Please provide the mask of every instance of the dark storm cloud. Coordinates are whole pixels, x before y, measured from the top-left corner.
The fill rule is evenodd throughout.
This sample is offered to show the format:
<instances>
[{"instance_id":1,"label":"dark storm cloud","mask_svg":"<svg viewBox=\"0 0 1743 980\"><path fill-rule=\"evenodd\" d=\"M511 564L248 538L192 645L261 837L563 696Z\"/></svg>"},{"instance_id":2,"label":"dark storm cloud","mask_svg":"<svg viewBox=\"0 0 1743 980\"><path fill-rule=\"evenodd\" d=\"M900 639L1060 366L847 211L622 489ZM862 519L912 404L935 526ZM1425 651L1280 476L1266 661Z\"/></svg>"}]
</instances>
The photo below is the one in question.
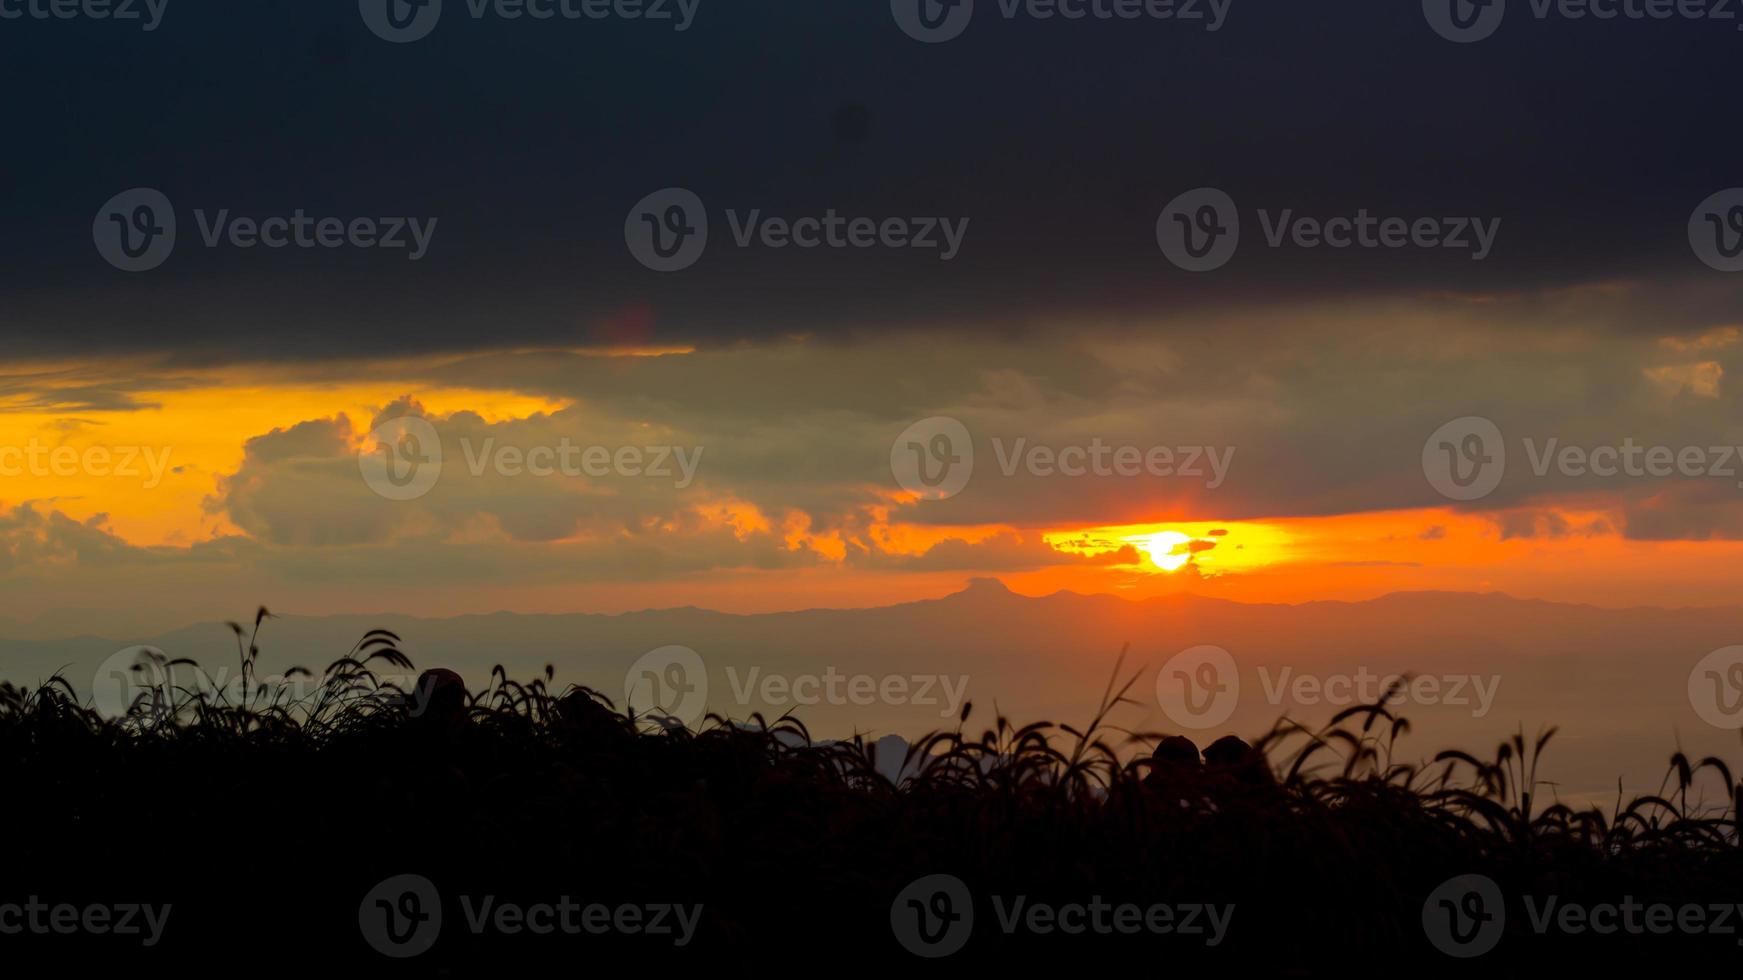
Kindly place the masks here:
<instances>
[{"instance_id":1,"label":"dark storm cloud","mask_svg":"<svg viewBox=\"0 0 1743 980\"><path fill-rule=\"evenodd\" d=\"M1138 313L1298 297L1403 291L1489 294L1622 276L1723 278L1693 261L1683 228L1696 203L1736 183L1740 137L1711 98L1728 88L1743 36L1715 22L1537 21L1522 2L1493 39L1457 46L1430 32L1417 2L1333 4L1236 0L1219 31L1171 21L1008 21L986 0L967 33L945 44L919 44L898 31L885 1L703 0L689 29L635 22L474 20L456 0L428 39L394 46L369 33L354 2L173 0L154 32L105 21L0 21L6 155L0 163L0 329L14 354L172 350L190 361L250 353L292 356L599 342L710 343L798 331L829 335L856 328L999 324L1040 312ZM1474 217L1503 220L1488 260L1431 250L1267 249L1256 211L1316 216ZM960 254L948 263L922 251L734 248L727 209L780 217L969 218ZM413 263L407 250L204 247L194 210L211 215L437 219L426 257ZM1171 267L1155 244L1156 215L1176 193L1208 184L1226 190L1243 210L1243 250L1228 268L1195 276ZM663 276L637 265L623 244L624 218L643 195L670 185L692 189L710 209L711 246L695 267ZM98 258L90 233L96 210L116 192L143 185L168 195L180 222L176 252L153 272L121 274ZM1693 326L1712 321L1705 306L1683 312Z\"/></svg>"},{"instance_id":2,"label":"dark storm cloud","mask_svg":"<svg viewBox=\"0 0 1743 980\"><path fill-rule=\"evenodd\" d=\"M0 402L15 410L71 412L139 411L160 407L156 402L141 399L137 393L127 390L126 384L91 369L62 367L49 370L0 373ZM182 389L188 386L187 379L161 376L151 379L152 390L159 392Z\"/></svg>"}]
</instances>

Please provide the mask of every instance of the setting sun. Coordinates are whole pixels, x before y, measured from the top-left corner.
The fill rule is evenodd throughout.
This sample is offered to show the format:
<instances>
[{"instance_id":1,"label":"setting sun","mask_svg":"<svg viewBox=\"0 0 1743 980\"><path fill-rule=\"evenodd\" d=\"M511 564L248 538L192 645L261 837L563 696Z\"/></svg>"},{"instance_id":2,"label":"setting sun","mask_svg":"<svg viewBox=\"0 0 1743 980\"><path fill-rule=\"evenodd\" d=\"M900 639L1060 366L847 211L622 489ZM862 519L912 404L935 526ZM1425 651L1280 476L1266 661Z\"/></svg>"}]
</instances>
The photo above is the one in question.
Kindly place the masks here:
<instances>
[{"instance_id":1,"label":"setting sun","mask_svg":"<svg viewBox=\"0 0 1743 980\"><path fill-rule=\"evenodd\" d=\"M1152 575L1178 572L1191 565L1200 578L1215 577L1231 571L1246 571L1288 560L1298 536L1275 524L1244 522L1198 522L1110 526L1045 534L1044 539L1049 546L1063 553L1094 557L1131 549L1138 561L1112 566L1125 572Z\"/></svg>"},{"instance_id":2,"label":"setting sun","mask_svg":"<svg viewBox=\"0 0 1743 980\"><path fill-rule=\"evenodd\" d=\"M1158 532L1147 536L1134 539L1134 543L1140 547L1154 564L1166 572L1174 572L1183 567L1192 558L1191 543L1195 540L1180 532L1171 530Z\"/></svg>"}]
</instances>

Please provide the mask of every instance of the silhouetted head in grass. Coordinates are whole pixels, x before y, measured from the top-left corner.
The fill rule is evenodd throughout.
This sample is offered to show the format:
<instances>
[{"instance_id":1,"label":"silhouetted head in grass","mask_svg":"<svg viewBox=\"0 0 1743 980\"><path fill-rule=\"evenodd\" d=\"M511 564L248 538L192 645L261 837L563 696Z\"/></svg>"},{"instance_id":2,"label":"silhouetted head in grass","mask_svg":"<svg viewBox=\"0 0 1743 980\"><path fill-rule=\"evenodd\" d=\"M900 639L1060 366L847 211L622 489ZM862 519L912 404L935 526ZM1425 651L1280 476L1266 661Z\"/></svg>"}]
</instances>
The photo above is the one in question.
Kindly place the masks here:
<instances>
[{"instance_id":1,"label":"silhouetted head in grass","mask_svg":"<svg viewBox=\"0 0 1743 980\"><path fill-rule=\"evenodd\" d=\"M460 675L450 669L434 668L425 671L419 676L412 699L411 715L422 723L432 725L452 725L464 719L467 711L468 692Z\"/></svg>"},{"instance_id":2,"label":"silhouetted head in grass","mask_svg":"<svg viewBox=\"0 0 1743 980\"><path fill-rule=\"evenodd\" d=\"M1197 745L1185 736L1175 735L1163 739L1154 750L1152 757L1159 767L1186 768L1197 768L1200 764L1200 754Z\"/></svg>"},{"instance_id":3,"label":"silhouetted head in grass","mask_svg":"<svg viewBox=\"0 0 1743 980\"><path fill-rule=\"evenodd\" d=\"M1248 743L1235 735L1225 735L1215 741L1203 751L1207 768L1223 773L1249 785L1263 785L1275 783L1275 777L1265 756Z\"/></svg>"},{"instance_id":4,"label":"silhouetted head in grass","mask_svg":"<svg viewBox=\"0 0 1743 980\"><path fill-rule=\"evenodd\" d=\"M576 689L562 697L557 704L557 728L565 734L576 735L593 742L630 737L635 734L634 728L624 716L614 711L587 690Z\"/></svg>"},{"instance_id":5,"label":"silhouetted head in grass","mask_svg":"<svg viewBox=\"0 0 1743 980\"><path fill-rule=\"evenodd\" d=\"M1183 736L1175 735L1162 739L1153 751L1151 758L1153 764L1144 780L1144 785L1154 790L1180 789L1198 782L1202 771L1199 750L1193 741Z\"/></svg>"},{"instance_id":6,"label":"silhouetted head in grass","mask_svg":"<svg viewBox=\"0 0 1743 980\"><path fill-rule=\"evenodd\" d=\"M965 705L954 726L907 743L815 741L796 716L658 727L586 687L553 692L554 668L523 684L498 666L475 693L450 669L418 673L389 631L373 630L307 687L253 677L253 642L244 634L239 655L251 678L246 703L222 685L162 684L163 711L140 702L128 717L108 718L60 676L33 690L0 682L0 759L19 804L0 808L0 837L28 844L7 851L6 882L54 881L68 897L135 894L141 872L100 843L135 839L140 813L170 814L199 827L245 818L254 838L295 854L342 853L328 874L282 873L266 887L238 888L235 873L264 883L246 849L230 875L213 862L165 861L151 867L153 893L178 897L166 941L192 960L257 958L260 922L306 923L307 959L340 962L359 952L357 932L328 928L387 878L412 873L512 894L549 895L582 880L593 902L707 901L696 949L730 962L779 947L822 963L848 947L867 962L901 954L882 912L905 885L953 866L971 881L1006 882L1065 897L1119 889L1135 896L1240 902L1231 942L1198 959L1191 943L1168 948L1177 973L1319 974L1300 960L1334 936L1372 962L1407 963L1414 973L1442 974L1424 926L1425 901L1454 876L1483 875L1496 882L1553 881L1573 895L1657 894L1678 904L1734 898L1743 867L1737 832L1743 787L1723 760L1674 757L1669 789L1606 812L1543 801L1536 765L1551 734L1512 736L1489 758L1451 749L1421 763L1395 757L1395 740L1408 726L1383 703L1347 708L1316 730L1285 719L1254 744L1225 736L1200 753L1192 737L1162 737L1103 724L1134 683L1111 683L1089 725L997 722L976 736ZM1513 929L1483 968L1505 976L1582 968L1582 955L1611 968L1684 955L1735 970L1736 944L1661 946L1653 935L1590 943ZM454 975L571 964L567 945L445 935L422 963ZM1081 964L1089 946L1016 935L966 952L1036 970ZM20 963L22 936L0 942L6 966ZM360 813L386 845L357 839ZM34 947L65 959L66 944Z\"/></svg>"}]
</instances>

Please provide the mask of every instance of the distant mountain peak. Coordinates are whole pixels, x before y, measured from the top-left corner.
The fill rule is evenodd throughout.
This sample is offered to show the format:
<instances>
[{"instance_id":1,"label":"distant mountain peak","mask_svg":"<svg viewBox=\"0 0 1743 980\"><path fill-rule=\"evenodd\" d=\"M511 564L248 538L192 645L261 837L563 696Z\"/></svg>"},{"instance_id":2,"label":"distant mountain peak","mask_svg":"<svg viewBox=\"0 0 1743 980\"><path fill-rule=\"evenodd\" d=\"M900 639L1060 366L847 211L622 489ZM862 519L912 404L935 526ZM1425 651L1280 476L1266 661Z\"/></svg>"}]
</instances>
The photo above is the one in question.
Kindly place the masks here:
<instances>
[{"instance_id":1,"label":"distant mountain peak","mask_svg":"<svg viewBox=\"0 0 1743 980\"><path fill-rule=\"evenodd\" d=\"M1012 597L1017 595L1004 584L1000 579L993 577L976 577L970 579L964 589L954 595L959 596L1000 597Z\"/></svg>"}]
</instances>

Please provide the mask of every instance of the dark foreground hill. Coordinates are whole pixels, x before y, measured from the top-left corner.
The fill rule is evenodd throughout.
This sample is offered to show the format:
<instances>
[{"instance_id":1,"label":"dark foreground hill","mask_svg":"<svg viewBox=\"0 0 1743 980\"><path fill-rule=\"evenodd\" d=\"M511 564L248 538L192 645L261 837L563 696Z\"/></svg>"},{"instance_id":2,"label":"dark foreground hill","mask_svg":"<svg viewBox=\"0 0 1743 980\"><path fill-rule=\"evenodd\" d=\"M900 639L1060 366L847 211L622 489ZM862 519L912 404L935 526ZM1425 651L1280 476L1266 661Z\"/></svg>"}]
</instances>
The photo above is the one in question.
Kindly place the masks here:
<instances>
[{"instance_id":1,"label":"dark foreground hill","mask_svg":"<svg viewBox=\"0 0 1743 980\"><path fill-rule=\"evenodd\" d=\"M616 712L602 695L494 679L472 694L448 671L427 671L412 692L379 685L376 672L409 668L391 634L373 633L304 695L247 683L254 653L240 653L243 687L232 695L147 686L122 721L105 720L58 681L38 689L0 688L0 758L7 798L0 810L0 959L11 968L101 963L234 976L365 969L409 974L618 970L833 972L845 968L959 970L982 963L1036 969L1254 970L1306 975L1677 965L1680 971L1743 960L1743 859L1735 822L1743 790L1722 761L1675 758L1668 791L1606 812L1543 804L1537 763L1554 739L1519 738L1482 757L1451 752L1420 766L1393 761L1392 742L1406 724L1378 706L1351 710L1321 731L1278 729L1252 747L1228 737L1207 745L1106 727L1121 692L1112 688L1087 726L975 724L970 710L894 768L866 742L813 743L797 720L750 727L710 720L694 731Z\"/></svg>"}]
</instances>

